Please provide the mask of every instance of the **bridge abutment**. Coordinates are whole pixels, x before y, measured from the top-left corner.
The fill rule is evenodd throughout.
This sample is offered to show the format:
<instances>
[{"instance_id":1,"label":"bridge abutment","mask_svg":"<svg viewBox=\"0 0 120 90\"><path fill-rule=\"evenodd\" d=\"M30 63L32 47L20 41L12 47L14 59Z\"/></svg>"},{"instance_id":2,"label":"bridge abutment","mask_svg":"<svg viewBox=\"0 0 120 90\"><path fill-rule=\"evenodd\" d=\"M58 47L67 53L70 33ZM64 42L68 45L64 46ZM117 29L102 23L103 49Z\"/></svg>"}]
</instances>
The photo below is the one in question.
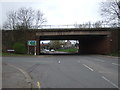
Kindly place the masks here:
<instances>
[{"instance_id":1,"label":"bridge abutment","mask_svg":"<svg viewBox=\"0 0 120 90\"><path fill-rule=\"evenodd\" d=\"M37 45L36 43L36 55L39 55L40 53L40 39L38 35L36 38Z\"/></svg>"}]
</instances>

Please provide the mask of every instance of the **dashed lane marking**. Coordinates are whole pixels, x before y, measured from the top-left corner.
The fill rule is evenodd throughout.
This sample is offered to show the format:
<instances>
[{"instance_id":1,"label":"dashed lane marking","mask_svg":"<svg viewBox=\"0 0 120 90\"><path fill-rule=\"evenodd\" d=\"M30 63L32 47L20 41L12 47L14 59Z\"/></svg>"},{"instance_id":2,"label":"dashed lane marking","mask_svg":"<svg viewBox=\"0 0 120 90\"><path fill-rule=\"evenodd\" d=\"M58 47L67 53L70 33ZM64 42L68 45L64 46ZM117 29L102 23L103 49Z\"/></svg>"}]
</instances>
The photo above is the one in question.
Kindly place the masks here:
<instances>
[{"instance_id":1,"label":"dashed lane marking","mask_svg":"<svg viewBox=\"0 0 120 90\"><path fill-rule=\"evenodd\" d=\"M107 82L111 84L115 87L119 89L120 89L120 87L119 87L108 79L106 77L102 76L103 79L107 81Z\"/></svg>"},{"instance_id":2,"label":"dashed lane marking","mask_svg":"<svg viewBox=\"0 0 120 90\"><path fill-rule=\"evenodd\" d=\"M120 66L120 65L116 63L111 63L114 65Z\"/></svg>"},{"instance_id":3,"label":"dashed lane marking","mask_svg":"<svg viewBox=\"0 0 120 90\"><path fill-rule=\"evenodd\" d=\"M92 71L95 71L93 69L88 66L84 64L83 64L85 67Z\"/></svg>"}]
</instances>

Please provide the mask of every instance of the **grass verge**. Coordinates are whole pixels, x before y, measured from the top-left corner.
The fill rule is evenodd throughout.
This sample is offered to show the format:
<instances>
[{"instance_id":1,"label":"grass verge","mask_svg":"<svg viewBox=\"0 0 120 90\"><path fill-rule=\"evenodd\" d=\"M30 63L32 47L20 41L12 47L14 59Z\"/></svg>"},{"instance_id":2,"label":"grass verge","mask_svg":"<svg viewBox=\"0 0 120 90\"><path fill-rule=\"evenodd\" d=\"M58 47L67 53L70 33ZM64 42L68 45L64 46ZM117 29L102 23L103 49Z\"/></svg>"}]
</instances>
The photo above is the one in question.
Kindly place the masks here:
<instances>
[{"instance_id":1,"label":"grass verge","mask_svg":"<svg viewBox=\"0 0 120 90\"><path fill-rule=\"evenodd\" d=\"M120 57L120 52L117 52L109 54L111 56L115 56Z\"/></svg>"},{"instance_id":2,"label":"grass verge","mask_svg":"<svg viewBox=\"0 0 120 90\"><path fill-rule=\"evenodd\" d=\"M69 52L77 52L79 50L76 48L71 48L67 49L60 49L56 50L56 51Z\"/></svg>"},{"instance_id":3,"label":"grass verge","mask_svg":"<svg viewBox=\"0 0 120 90\"><path fill-rule=\"evenodd\" d=\"M34 56L34 55L22 54L9 53L0 53L0 56Z\"/></svg>"}]
</instances>

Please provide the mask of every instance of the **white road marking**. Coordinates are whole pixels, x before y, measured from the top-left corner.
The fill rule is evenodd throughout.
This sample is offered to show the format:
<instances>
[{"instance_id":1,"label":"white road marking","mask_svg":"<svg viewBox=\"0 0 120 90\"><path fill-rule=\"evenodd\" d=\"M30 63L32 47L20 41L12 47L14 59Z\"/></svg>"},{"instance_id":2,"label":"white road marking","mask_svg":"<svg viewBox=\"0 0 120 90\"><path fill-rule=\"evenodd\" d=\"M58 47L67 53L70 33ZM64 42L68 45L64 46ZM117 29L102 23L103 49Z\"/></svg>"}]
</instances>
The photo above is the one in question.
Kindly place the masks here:
<instances>
[{"instance_id":1,"label":"white road marking","mask_svg":"<svg viewBox=\"0 0 120 90\"><path fill-rule=\"evenodd\" d=\"M27 82L30 83L32 82L32 80L30 76L27 72L20 68L16 66L9 63L6 64L18 70L22 73L23 73L25 77Z\"/></svg>"},{"instance_id":2,"label":"white road marking","mask_svg":"<svg viewBox=\"0 0 120 90\"><path fill-rule=\"evenodd\" d=\"M84 64L83 64L85 67L92 71L95 71L93 69L88 66Z\"/></svg>"},{"instance_id":3,"label":"white road marking","mask_svg":"<svg viewBox=\"0 0 120 90\"><path fill-rule=\"evenodd\" d=\"M40 90L40 82L38 80L37 85L39 89Z\"/></svg>"},{"instance_id":4,"label":"white road marking","mask_svg":"<svg viewBox=\"0 0 120 90\"><path fill-rule=\"evenodd\" d=\"M59 59L58 63L60 64L61 63Z\"/></svg>"},{"instance_id":5,"label":"white road marking","mask_svg":"<svg viewBox=\"0 0 120 90\"><path fill-rule=\"evenodd\" d=\"M106 78L107 77L102 76L103 79L107 81L107 82L111 84L115 87L120 89L118 86Z\"/></svg>"},{"instance_id":6,"label":"white road marking","mask_svg":"<svg viewBox=\"0 0 120 90\"><path fill-rule=\"evenodd\" d=\"M114 65L120 66L120 65L116 63L111 63Z\"/></svg>"}]
</instances>

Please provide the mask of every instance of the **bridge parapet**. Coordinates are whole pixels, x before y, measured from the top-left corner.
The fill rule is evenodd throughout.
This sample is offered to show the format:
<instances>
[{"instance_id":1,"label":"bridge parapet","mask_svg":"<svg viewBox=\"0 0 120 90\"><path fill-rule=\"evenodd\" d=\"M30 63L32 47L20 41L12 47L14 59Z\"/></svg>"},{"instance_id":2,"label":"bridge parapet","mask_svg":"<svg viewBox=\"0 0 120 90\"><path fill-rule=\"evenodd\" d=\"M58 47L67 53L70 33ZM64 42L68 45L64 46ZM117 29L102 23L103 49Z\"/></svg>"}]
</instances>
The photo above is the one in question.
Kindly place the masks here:
<instances>
[{"instance_id":1,"label":"bridge parapet","mask_svg":"<svg viewBox=\"0 0 120 90\"><path fill-rule=\"evenodd\" d=\"M61 28L65 29L70 28L90 28L88 29L93 28L115 28L120 27L120 25L118 24L113 24L115 25L111 24L103 24L105 23L97 24L91 24L88 23L84 24L73 24L59 25L42 25L38 28L41 29L54 29ZM36 28L34 25L32 28Z\"/></svg>"},{"instance_id":2,"label":"bridge parapet","mask_svg":"<svg viewBox=\"0 0 120 90\"><path fill-rule=\"evenodd\" d=\"M52 30L48 31L50 30L42 31L38 31L36 32L36 36L40 36L51 35L108 35L112 33L108 30L91 30L93 31L89 30L75 30L77 29L73 30L66 30L62 29L64 30Z\"/></svg>"}]
</instances>

